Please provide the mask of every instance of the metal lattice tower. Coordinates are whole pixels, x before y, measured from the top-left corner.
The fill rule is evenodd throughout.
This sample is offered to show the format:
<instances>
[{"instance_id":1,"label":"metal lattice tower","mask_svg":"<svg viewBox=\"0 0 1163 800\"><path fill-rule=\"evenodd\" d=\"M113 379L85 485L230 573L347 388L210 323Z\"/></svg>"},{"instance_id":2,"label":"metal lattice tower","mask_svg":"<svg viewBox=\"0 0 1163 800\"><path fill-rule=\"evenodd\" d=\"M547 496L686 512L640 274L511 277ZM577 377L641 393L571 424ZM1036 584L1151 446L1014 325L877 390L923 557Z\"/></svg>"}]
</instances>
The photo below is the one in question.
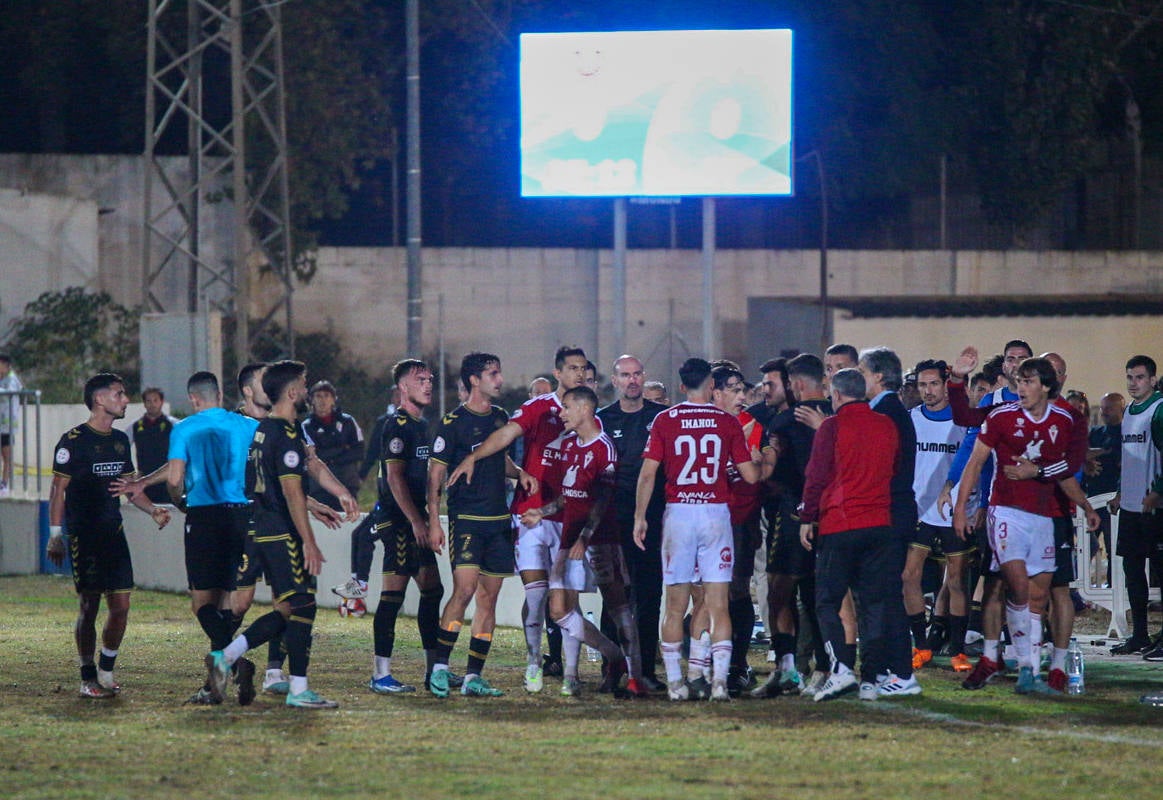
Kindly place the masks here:
<instances>
[{"instance_id":1,"label":"metal lattice tower","mask_svg":"<svg viewBox=\"0 0 1163 800\"><path fill-rule=\"evenodd\" d=\"M291 245L283 67L281 2L262 0L149 0L146 111L143 280L144 310L194 313L217 309L235 320L234 350L238 365L249 361L253 343L279 318L283 323L281 349L293 355ZM208 233L211 221L233 226L233 245L224 253ZM251 283L268 271L276 280L263 282L260 304L252 303ZM232 215L218 200L234 199ZM259 320L252 331L250 314Z\"/></svg>"}]
</instances>

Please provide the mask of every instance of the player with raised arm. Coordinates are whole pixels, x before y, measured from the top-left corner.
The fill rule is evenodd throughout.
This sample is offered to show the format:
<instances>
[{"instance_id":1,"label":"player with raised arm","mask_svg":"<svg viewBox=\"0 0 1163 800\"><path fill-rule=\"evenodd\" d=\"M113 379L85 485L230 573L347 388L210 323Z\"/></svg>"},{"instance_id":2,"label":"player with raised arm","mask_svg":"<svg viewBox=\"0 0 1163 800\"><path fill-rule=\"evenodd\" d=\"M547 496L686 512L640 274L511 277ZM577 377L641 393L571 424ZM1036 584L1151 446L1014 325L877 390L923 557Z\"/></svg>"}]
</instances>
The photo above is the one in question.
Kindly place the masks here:
<instances>
[{"instance_id":1,"label":"player with raised arm","mask_svg":"<svg viewBox=\"0 0 1163 800\"><path fill-rule=\"evenodd\" d=\"M583 349L564 345L555 354L554 378L558 382L556 391L530 399L518 409L504 426L494 433L452 471L448 480L450 487L463 478L471 482L475 463L506 449L519 438L523 438L524 452L523 469L538 480L538 489L532 493L518 488L512 503L512 524L516 534L516 564L525 590L524 623L527 652L526 691L539 692L543 685L541 643L548 589L548 574L561 539L560 514L541 519L533 526L523 525L520 520L525 511L541 507L552 501L561 489L551 480L544 480L545 470L554 461L557 442L564 429L560 416L564 392L585 384L589 362ZM568 640L562 646L574 646L575 642ZM573 656L566 654L567 661Z\"/></svg>"},{"instance_id":2,"label":"player with raised arm","mask_svg":"<svg viewBox=\"0 0 1163 800\"><path fill-rule=\"evenodd\" d=\"M67 530L74 584L79 600L79 611L74 631L81 678L80 695L86 699L105 699L113 697L121 690L114 677L114 665L126 629L133 579L131 558L122 523L119 500L109 492L111 481L134 470L127 435L113 428L113 421L124 418L129 402L122 378L111 373L100 373L86 381L83 397L90 414L88 421L67 431L58 442L55 452L49 511L50 535L46 549L49 558L57 567L64 563ZM156 506L141 492L131 502L149 513L159 527L164 527L171 517L168 509ZM96 619L104 596L107 612L99 658L95 664L97 639Z\"/></svg>"},{"instance_id":3,"label":"player with raised arm","mask_svg":"<svg viewBox=\"0 0 1163 800\"><path fill-rule=\"evenodd\" d=\"M760 479L760 467L751 458L739 420L710 403L713 385L711 364L701 358L690 358L681 366L680 378L689 398L655 417L638 480L634 535L637 546L643 547L647 530L646 514L660 466L666 477L667 508L664 516L662 549L665 592L665 613L662 625L662 650L671 700L687 700L691 692L682 677L681 660L682 628L694 581L701 577L710 620L713 700L728 700L727 680L731 653L731 625L727 610L734 552L729 506L730 492L727 464L733 460L745 482L754 483Z\"/></svg>"},{"instance_id":4,"label":"player with raised arm","mask_svg":"<svg viewBox=\"0 0 1163 800\"><path fill-rule=\"evenodd\" d=\"M261 380L264 391L273 404L270 416L260 422L251 447L246 477L247 492L254 502L253 528L250 533L258 560L272 589L275 609L256 620L224 649L211 651L205 658L211 691L216 700L222 700L231 665L243 657L248 650L265 643L275 635L283 634L290 670L287 706L311 709L337 708L337 703L323 699L309 688L307 676L313 623L316 613L316 578L325 562L310 526L302 478L306 473L307 452L295 417L307 407L306 367L299 361L279 361L267 367Z\"/></svg>"},{"instance_id":5,"label":"player with raised arm","mask_svg":"<svg viewBox=\"0 0 1163 800\"><path fill-rule=\"evenodd\" d=\"M461 690L464 695L486 697L503 695L481 676L491 645L495 623L496 601L504 579L513 573L514 563L510 516L507 510L505 476L510 471L521 480L526 491L536 491L535 481L511 464L501 449L486 458L475 458L475 471L463 481L448 480L448 543L453 576L452 595L443 609L429 688L436 697L447 697L450 689L448 663L462 627L465 609L476 598L467 665ZM440 554L446 541L438 511L449 468L454 470L492 435L509 423L506 413L492 403L500 394L503 383L500 359L490 353L472 352L463 357L459 377L468 397L462 404L443 418L436 430L428 463L427 506L430 511L428 525L429 547Z\"/></svg>"},{"instance_id":6,"label":"player with raised arm","mask_svg":"<svg viewBox=\"0 0 1163 800\"><path fill-rule=\"evenodd\" d=\"M632 676L641 669L632 667L633 652L629 655L580 614L578 608L579 595L599 583L606 587L603 598L619 620L622 636L630 637L631 651L637 649L636 629L625 594L625 568L620 556L620 546L607 527L606 535L598 534L612 497L618 451L596 418L597 397L590 387L582 386L568 390L562 399L561 417L565 427L553 464L544 472L561 486L558 496L544 506L526 511L521 518L523 525L534 526L545 518L561 512L562 537L549 574L549 611L559 627L577 642L577 648L563 648L566 654L577 651L583 643L598 649L608 661L609 681L614 688L623 674L630 670ZM580 692L577 659L567 660L561 693L566 696L577 696ZM632 684L628 689L637 695L643 692Z\"/></svg>"},{"instance_id":7,"label":"player with raised arm","mask_svg":"<svg viewBox=\"0 0 1163 800\"><path fill-rule=\"evenodd\" d=\"M374 619L374 663L369 689L380 694L411 692L415 688L396 680L391 671L396 619L403 602L409 577L416 582L420 597L417 613L417 623L427 660L426 679L430 678L438 644L440 604L444 591L434 553L428 545L427 477L430 440L427 424L421 416L432 400L433 376L425 362L415 359L404 359L393 366L393 381L401 393L396 415L386 422L383 431L380 469L378 481L379 501L372 513L372 531L384 545L385 559L380 600Z\"/></svg>"}]
</instances>

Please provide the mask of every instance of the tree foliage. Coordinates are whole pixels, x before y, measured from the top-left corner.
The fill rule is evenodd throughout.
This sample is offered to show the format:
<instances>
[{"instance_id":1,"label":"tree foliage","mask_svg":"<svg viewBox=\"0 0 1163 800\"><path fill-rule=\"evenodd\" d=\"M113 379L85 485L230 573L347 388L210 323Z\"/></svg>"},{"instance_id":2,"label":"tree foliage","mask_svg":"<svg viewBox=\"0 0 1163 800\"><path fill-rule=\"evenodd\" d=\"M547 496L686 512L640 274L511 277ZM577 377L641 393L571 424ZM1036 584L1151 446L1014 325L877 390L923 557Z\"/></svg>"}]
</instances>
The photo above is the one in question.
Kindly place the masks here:
<instances>
[{"instance_id":1,"label":"tree foliage","mask_svg":"<svg viewBox=\"0 0 1163 800\"><path fill-rule=\"evenodd\" d=\"M17 321L9 338L7 348L19 369L26 387L41 390L43 401L50 403L80 403L84 382L94 374L104 371L115 372L127 380L127 388L135 388L139 378L139 313L118 304L106 293L90 293L80 287L72 287L60 292L46 292L25 306L24 315Z\"/></svg>"}]
</instances>

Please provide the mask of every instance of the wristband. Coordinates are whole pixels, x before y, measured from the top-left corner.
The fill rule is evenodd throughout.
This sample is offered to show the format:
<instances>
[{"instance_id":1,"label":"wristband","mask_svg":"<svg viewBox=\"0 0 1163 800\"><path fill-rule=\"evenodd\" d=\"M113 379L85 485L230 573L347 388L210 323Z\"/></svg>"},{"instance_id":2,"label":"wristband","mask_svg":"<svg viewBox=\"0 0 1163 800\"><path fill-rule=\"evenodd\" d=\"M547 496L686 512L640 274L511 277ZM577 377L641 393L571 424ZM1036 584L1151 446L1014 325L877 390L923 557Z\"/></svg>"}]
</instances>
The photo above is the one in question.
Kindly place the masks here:
<instances>
[{"instance_id":1,"label":"wristband","mask_svg":"<svg viewBox=\"0 0 1163 800\"><path fill-rule=\"evenodd\" d=\"M63 536L63 527L60 525L49 525L49 533L51 538L59 538Z\"/></svg>"}]
</instances>

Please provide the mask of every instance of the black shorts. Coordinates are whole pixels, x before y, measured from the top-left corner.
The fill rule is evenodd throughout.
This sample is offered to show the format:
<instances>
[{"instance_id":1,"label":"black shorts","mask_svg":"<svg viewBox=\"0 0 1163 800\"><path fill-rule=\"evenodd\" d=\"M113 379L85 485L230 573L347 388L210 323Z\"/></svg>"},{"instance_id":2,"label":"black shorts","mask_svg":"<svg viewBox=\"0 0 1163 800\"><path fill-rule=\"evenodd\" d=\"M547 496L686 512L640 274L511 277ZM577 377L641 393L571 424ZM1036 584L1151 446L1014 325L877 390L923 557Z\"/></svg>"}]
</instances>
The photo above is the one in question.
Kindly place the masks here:
<instances>
[{"instance_id":1,"label":"black shorts","mask_svg":"<svg viewBox=\"0 0 1163 800\"><path fill-rule=\"evenodd\" d=\"M959 537L951 526L936 526L922 521L917 524L916 531L910 543L910 547L929 551L929 557L939 561L944 561L946 556L969 555L976 549L976 538L971 535L967 540L963 540Z\"/></svg>"},{"instance_id":2,"label":"black shorts","mask_svg":"<svg viewBox=\"0 0 1163 800\"><path fill-rule=\"evenodd\" d=\"M1152 513L1135 512L1120 510L1118 517L1118 535L1116 547L1116 556L1146 558L1163 554L1163 514L1158 512Z\"/></svg>"},{"instance_id":3,"label":"black shorts","mask_svg":"<svg viewBox=\"0 0 1163 800\"><path fill-rule=\"evenodd\" d=\"M235 585L235 590L254 589L258 581L264 578L264 573L261 559L259 555L259 546L252 532L248 532L244 542L243 553L236 572Z\"/></svg>"},{"instance_id":4,"label":"black shorts","mask_svg":"<svg viewBox=\"0 0 1163 800\"><path fill-rule=\"evenodd\" d=\"M69 543L74 583L77 593L88 593L128 592L133 588L134 582L131 556L122 525L118 522L115 527L111 525L87 530L81 535L70 532Z\"/></svg>"},{"instance_id":5,"label":"black shorts","mask_svg":"<svg viewBox=\"0 0 1163 800\"><path fill-rule=\"evenodd\" d=\"M766 573L803 577L813 573L815 569L815 552L806 550L800 540L800 521L796 511L798 501L790 499L781 499L775 519L770 521L768 540Z\"/></svg>"},{"instance_id":6,"label":"black shorts","mask_svg":"<svg viewBox=\"0 0 1163 800\"><path fill-rule=\"evenodd\" d=\"M437 564L434 552L427 547L420 547L414 536L411 523L406 520L387 520L373 510L372 535L380 540L384 547L383 574L413 577L417 576L421 568L436 568Z\"/></svg>"},{"instance_id":7,"label":"black shorts","mask_svg":"<svg viewBox=\"0 0 1163 800\"><path fill-rule=\"evenodd\" d=\"M10 447L12 443L12 433L0 433L0 447Z\"/></svg>"},{"instance_id":8,"label":"black shorts","mask_svg":"<svg viewBox=\"0 0 1163 800\"><path fill-rule=\"evenodd\" d=\"M1075 579L1074 549L1075 531L1072 517L1054 517L1053 523L1056 569L1052 576L1051 587L1069 586Z\"/></svg>"},{"instance_id":9,"label":"black shorts","mask_svg":"<svg viewBox=\"0 0 1163 800\"><path fill-rule=\"evenodd\" d=\"M250 508L248 504L221 504L190 507L187 511L184 536L186 568L189 589L234 591L250 522Z\"/></svg>"},{"instance_id":10,"label":"black shorts","mask_svg":"<svg viewBox=\"0 0 1163 800\"><path fill-rule=\"evenodd\" d=\"M453 569L460 567L477 567L484 574L497 577L509 577L515 572L515 555L511 518L507 517L499 520L482 520L459 518L450 516L448 536L451 565Z\"/></svg>"},{"instance_id":11,"label":"black shorts","mask_svg":"<svg viewBox=\"0 0 1163 800\"><path fill-rule=\"evenodd\" d=\"M254 541L251 551L271 588L273 601L278 603L295 594L314 594L316 590L316 578L309 573L304 562L303 543L296 531L276 532L269 530L252 530L249 535Z\"/></svg>"}]
</instances>

